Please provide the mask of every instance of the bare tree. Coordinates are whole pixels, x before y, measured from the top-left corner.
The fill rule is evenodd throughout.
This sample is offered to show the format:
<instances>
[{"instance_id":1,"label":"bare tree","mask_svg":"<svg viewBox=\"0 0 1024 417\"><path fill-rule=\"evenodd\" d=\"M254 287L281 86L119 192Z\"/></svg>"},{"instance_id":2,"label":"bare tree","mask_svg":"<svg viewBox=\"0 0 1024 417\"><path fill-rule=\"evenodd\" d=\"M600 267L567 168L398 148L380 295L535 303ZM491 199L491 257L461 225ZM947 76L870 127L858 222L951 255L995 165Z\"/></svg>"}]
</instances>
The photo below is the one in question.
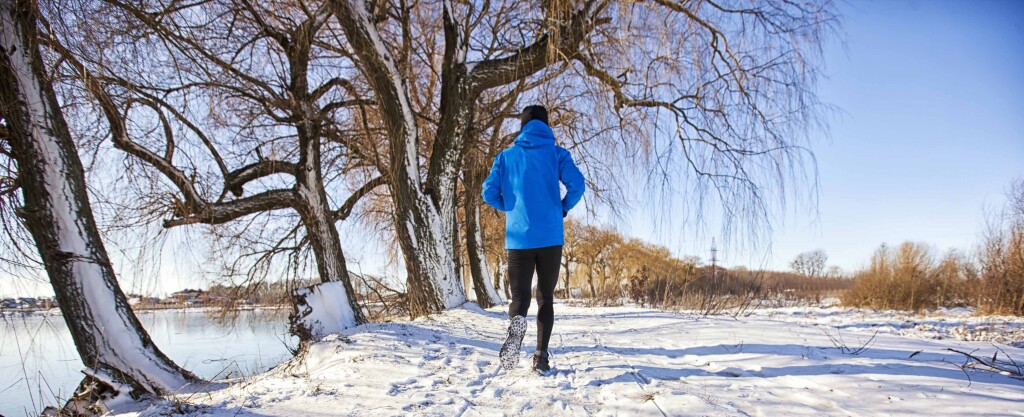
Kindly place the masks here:
<instances>
[{"instance_id":1,"label":"bare tree","mask_svg":"<svg viewBox=\"0 0 1024 417\"><path fill-rule=\"evenodd\" d=\"M200 380L170 360L154 344L132 311L118 283L93 218L86 190L83 168L41 57L36 29L36 10L32 2L4 0L0 4L0 44L4 49L0 62L0 106L5 126L5 141L11 148L3 150L17 161L17 182L24 204L16 213L32 235L80 357L87 368L88 380L102 383L109 389L127 385L132 396L176 392Z\"/></svg>"},{"instance_id":2,"label":"bare tree","mask_svg":"<svg viewBox=\"0 0 1024 417\"><path fill-rule=\"evenodd\" d=\"M828 257L824 250L819 249L813 251L805 252L800 254L790 263L790 267L796 272L807 277L821 277L825 276L826 266Z\"/></svg>"},{"instance_id":3,"label":"bare tree","mask_svg":"<svg viewBox=\"0 0 1024 417\"><path fill-rule=\"evenodd\" d=\"M347 303L341 303L345 327L366 322L355 297L336 223L349 217L358 201L388 181L380 165L373 134L338 122L336 115L368 105L357 83L347 78L343 68L352 64L345 49L337 46L327 26L331 16L327 7L298 1L271 7L244 1L207 2L170 7L158 4L107 1L82 3L77 19L69 19L61 35L75 40L62 51L112 127L112 144L166 179L175 192L149 190L163 199L165 228L193 224L221 225L255 215L284 210L293 218L284 236L269 237L257 222L256 235L270 246L261 253L253 253L257 266L279 254L292 254L310 247L321 282L342 282ZM95 45L117 45L132 39L138 49L125 57L117 46L93 51ZM355 183L346 201L332 202L331 195L342 191L346 182ZM341 68L341 72L327 73L325 68ZM152 78L149 70L165 76ZM156 127L147 120L158 120Z\"/></svg>"}]
</instances>

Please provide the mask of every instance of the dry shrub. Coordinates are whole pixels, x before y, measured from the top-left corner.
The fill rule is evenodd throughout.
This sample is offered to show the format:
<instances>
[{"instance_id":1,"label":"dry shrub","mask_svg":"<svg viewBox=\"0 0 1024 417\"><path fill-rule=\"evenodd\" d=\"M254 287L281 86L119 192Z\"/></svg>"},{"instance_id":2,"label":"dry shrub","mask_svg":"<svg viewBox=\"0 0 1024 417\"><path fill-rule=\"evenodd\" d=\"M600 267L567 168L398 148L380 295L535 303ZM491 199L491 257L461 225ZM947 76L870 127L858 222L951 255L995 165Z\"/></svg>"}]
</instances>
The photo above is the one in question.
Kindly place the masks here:
<instances>
[{"instance_id":1,"label":"dry shrub","mask_svg":"<svg viewBox=\"0 0 1024 417\"><path fill-rule=\"evenodd\" d=\"M650 299L648 292L649 269L646 265L641 268L640 272L629 279L628 291L631 301L645 307L646 301Z\"/></svg>"},{"instance_id":2,"label":"dry shrub","mask_svg":"<svg viewBox=\"0 0 1024 417\"><path fill-rule=\"evenodd\" d=\"M716 274L711 271L704 271L695 279L686 283L682 288L663 300L663 304L667 307L694 310L704 315L719 314L728 311L740 313L753 306L763 295L763 288L761 280L756 278L731 274L724 270L719 270Z\"/></svg>"},{"instance_id":3,"label":"dry shrub","mask_svg":"<svg viewBox=\"0 0 1024 417\"><path fill-rule=\"evenodd\" d=\"M752 307L763 306L780 306L818 304L826 297L836 297L844 290L852 285L852 280L841 277L810 277L788 272L764 271L753 271L742 269L728 270L719 267L715 274L710 267L692 269L682 274L658 273L641 269L641 273L623 281L621 285L609 284L599 288L598 296L586 300L585 304L605 306L621 305L625 299L640 305L666 309L677 309L694 311L705 315L742 312Z\"/></svg>"},{"instance_id":4,"label":"dry shrub","mask_svg":"<svg viewBox=\"0 0 1024 417\"><path fill-rule=\"evenodd\" d=\"M1024 178L1016 182L1010 194L1010 204L1002 216L992 223L979 251L981 266L981 284L978 292L977 307L985 313L1000 314L1024 315Z\"/></svg>"},{"instance_id":5,"label":"dry shrub","mask_svg":"<svg viewBox=\"0 0 1024 417\"><path fill-rule=\"evenodd\" d=\"M626 285L620 286L613 283L607 283L607 284L598 288L596 296L585 299L582 304L588 306L600 306L604 307L615 306L622 306L628 295L626 289Z\"/></svg>"},{"instance_id":6,"label":"dry shrub","mask_svg":"<svg viewBox=\"0 0 1024 417\"><path fill-rule=\"evenodd\" d=\"M894 250L883 245L874 255L868 268L856 274L854 286L842 296L845 305L874 308L916 310L927 308L971 306L986 314L999 314L1024 315L1024 179L1017 179L1008 192L1008 204L1001 213L993 218L977 252L978 266L955 251L937 263L929 247L916 243L904 243Z\"/></svg>"},{"instance_id":7,"label":"dry shrub","mask_svg":"<svg viewBox=\"0 0 1024 417\"><path fill-rule=\"evenodd\" d=\"M974 275L971 266L957 252L952 252L941 261L937 261L932 249L924 244L913 242L906 242L895 248L891 248L883 244L875 253L868 268L855 274L853 286L841 296L843 304L850 306L884 309L911 310L918 311L927 308L950 307L964 306L968 303L968 283Z\"/></svg>"},{"instance_id":8,"label":"dry shrub","mask_svg":"<svg viewBox=\"0 0 1024 417\"><path fill-rule=\"evenodd\" d=\"M1020 316L1024 315L1024 227L1009 231L1003 236L990 236L986 242L981 254L982 270L982 284L978 300L978 306L983 312L995 314L1010 314Z\"/></svg>"},{"instance_id":9,"label":"dry shrub","mask_svg":"<svg viewBox=\"0 0 1024 417\"><path fill-rule=\"evenodd\" d=\"M842 293L853 285L853 280L838 273L828 276L811 276L790 272L766 271L729 271L731 275L745 276L749 280L760 280L762 287L762 305L772 307L781 307L803 305L820 305L828 298L839 298Z\"/></svg>"}]
</instances>

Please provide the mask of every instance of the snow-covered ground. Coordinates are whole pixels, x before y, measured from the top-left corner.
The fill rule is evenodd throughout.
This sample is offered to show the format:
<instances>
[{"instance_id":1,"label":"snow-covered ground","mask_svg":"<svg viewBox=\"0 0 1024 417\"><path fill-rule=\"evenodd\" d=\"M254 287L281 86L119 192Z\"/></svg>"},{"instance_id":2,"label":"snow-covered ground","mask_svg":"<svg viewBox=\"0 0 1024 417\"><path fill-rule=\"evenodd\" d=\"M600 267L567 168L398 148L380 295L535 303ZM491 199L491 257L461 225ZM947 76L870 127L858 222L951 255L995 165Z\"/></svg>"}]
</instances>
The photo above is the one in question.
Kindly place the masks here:
<instances>
[{"instance_id":1,"label":"snow-covered ground","mask_svg":"<svg viewBox=\"0 0 1024 417\"><path fill-rule=\"evenodd\" d=\"M240 416L337 416L341 415L428 416L562 415L745 416L1024 415L1024 382L1001 374L960 369L965 357L946 349L951 348L990 357L997 351L1024 362L1024 349L1001 343L958 340L960 336L974 340L996 325L1009 330L1020 344L1022 318L978 319L963 311L945 311L929 316L835 308L761 309L746 317L710 317L629 307L593 308L557 304L551 350L552 372L544 377L527 370L535 332L532 318L519 369L499 372L497 353L508 323L500 308L485 312L472 306L413 321L368 325L331 336L311 348L307 355L222 390L180 399L196 406L182 408L185 415ZM128 415L168 415L169 403L164 403Z\"/></svg>"}]
</instances>

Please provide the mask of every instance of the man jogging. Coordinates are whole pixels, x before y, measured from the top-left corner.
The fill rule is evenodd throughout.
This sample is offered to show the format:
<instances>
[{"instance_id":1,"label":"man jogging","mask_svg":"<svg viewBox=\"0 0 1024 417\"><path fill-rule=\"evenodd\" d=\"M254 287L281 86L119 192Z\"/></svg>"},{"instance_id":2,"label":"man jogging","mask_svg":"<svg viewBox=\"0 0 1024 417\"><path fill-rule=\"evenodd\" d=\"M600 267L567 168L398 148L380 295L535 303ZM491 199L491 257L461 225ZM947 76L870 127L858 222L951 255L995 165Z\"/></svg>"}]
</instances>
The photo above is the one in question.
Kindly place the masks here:
<instances>
[{"instance_id":1,"label":"man jogging","mask_svg":"<svg viewBox=\"0 0 1024 417\"><path fill-rule=\"evenodd\" d=\"M555 145L554 135L548 124L547 110L541 106L534 105L524 108L521 117L521 130L513 145L497 156L488 177L484 182L482 196L485 202L506 214L506 244L508 264L508 275L512 297L509 309L510 322L507 337L499 354L503 368L512 369L517 365L522 341L527 325L525 317L530 305L532 280L535 270L538 277L537 345L533 360L533 368L542 372L550 370L547 350L553 323L553 292L557 282L564 240L563 218L580 200L584 192L584 178L567 150ZM564 184L567 192L563 199L560 195L559 181Z\"/></svg>"}]
</instances>

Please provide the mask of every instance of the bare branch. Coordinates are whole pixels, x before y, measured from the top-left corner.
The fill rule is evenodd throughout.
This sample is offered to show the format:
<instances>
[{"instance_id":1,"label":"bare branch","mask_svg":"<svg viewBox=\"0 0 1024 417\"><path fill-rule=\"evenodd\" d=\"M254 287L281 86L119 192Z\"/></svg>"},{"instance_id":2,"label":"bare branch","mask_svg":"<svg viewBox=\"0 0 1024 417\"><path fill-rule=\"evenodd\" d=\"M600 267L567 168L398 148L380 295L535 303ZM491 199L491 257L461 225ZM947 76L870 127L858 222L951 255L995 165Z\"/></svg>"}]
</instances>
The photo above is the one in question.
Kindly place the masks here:
<instances>
[{"instance_id":1,"label":"bare branch","mask_svg":"<svg viewBox=\"0 0 1024 417\"><path fill-rule=\"evenodd\" d=\"M291 208L295 203L294 191L290 190L270 190L252 196L226 202L205 205L200 211L179 211L176 207L175 214L180 217L164 221L164 227L169 228L182 225L199 223L215 225L225 223L248 215L280 209Z\"/></svg>"},{"instance_id":2,"label":"bare branch","mask_svg":"<svg viewBox=\"0 0 1024 417\"><path fill-rule=\"evenodd\" d=\"M601 24L610 23L610 19L600 19L600 15L609 5L608 0L587 0L582 9L572 14L565 28L559 31L563 39L553 39L551 33L546 33L533 43L506 57L481 61L474 66L469 76L477 89L484 90L525 78L546 67L552 60L550 55L552 51L550 43L555 41L561 52L569 57L576 56L581 45L594 28Z\"/></svg>"},{"instance_id":3,"label":"bare branch","mask_svg":"<svg viewBox=\"0 0 1024 417\"><path fill-rule=\"evenodd\" d=\"M262 161L251 164L230 172L225 176L225 189L229 190L236 196L241 196L243 193L243 186L247 183L256 179L276 174L289 174L294 175L299 166L291 162L275 160L262 160Z\"/></svg>"},{"instance_id":4,"label":"bare branch","mask_svg":"<svg viewBox=\"0 0 1024 417\"><path fill-rule=\"evenodd\" d=\"M379 186L387 184L387 178L382 175L371 180L352 193L339 209L334 212L333 218L337 221L342 221L348 218L357 202L363 197Z\"/></svg>"}]
</instances>

